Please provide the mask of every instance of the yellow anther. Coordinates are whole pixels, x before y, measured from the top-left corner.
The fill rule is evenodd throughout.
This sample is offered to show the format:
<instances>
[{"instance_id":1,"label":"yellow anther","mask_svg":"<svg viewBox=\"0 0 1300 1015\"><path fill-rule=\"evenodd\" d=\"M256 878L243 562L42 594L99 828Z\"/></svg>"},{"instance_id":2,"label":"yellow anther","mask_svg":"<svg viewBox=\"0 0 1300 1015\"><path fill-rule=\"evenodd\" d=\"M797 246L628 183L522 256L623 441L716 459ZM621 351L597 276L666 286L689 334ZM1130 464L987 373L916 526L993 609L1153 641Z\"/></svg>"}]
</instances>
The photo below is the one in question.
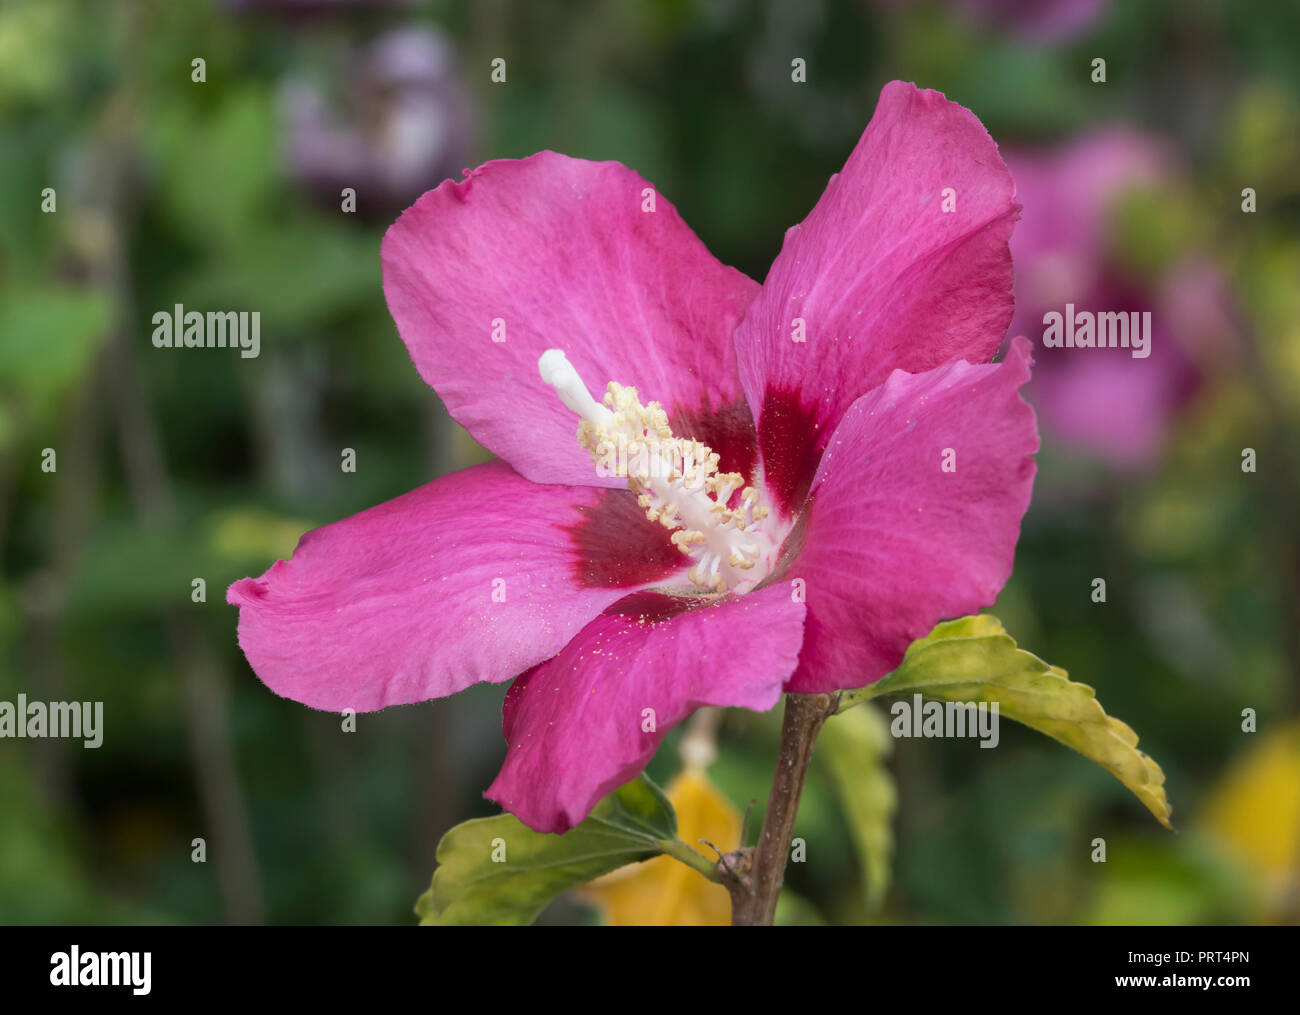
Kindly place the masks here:
<instances>
[{"instance_id":1,"label":"yellow anther","mask_svg":"<svg viewBox=\"0 0 1300 1015\"><path fill-rule=\"evenodd\" d=\"M560 350L548 350L538 363L543 379L555 386L565 404L581 416L577 431L578 443L588 451L600 474L623 476L649 520L672 530L671 543L696 561L687 574L691 583L718 594L732 585L746 592L758 579L744 575L762 561L764 575L771 567L778 541L757 526L769 513L759 502L759 494L739 473L719 473L719 454L695 439L675 437L660 403L641 404L636 389L610 381L599 405L592 399L581 379ZM729 506L738 489L741 493L737 508Z\"/></svg>"}]
</instances>

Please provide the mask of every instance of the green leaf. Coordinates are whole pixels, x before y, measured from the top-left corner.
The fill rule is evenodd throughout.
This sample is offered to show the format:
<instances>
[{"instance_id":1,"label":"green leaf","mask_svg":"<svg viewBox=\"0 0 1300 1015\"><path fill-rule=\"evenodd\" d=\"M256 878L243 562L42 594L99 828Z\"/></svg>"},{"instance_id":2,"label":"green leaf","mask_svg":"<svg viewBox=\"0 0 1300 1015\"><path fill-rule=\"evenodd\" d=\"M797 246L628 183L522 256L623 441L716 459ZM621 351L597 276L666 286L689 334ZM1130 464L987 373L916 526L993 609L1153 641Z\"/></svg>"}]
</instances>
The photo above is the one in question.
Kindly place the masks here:
<instances>
[{"instance_id":1,"label":"green leaf","mask_svg":"<svg viewBox=\"0 0 1300 1015\"><path fill-rule=\"evenodd\" d=\"M1165 776L1159 765L1137 747L1138 737L1128 725L1106 714L1090 686L1070 681L1066 672L1017 647L996 617L981 614L939 624L929 636L912 643L898 669L873 685L842 695L841 710L880 695L915 693L939 701L998 702L999 713L1062 742L1107 769L1141 801L1165 828L1170 828L1171 808L1164 790Z\"/></svg>"},{"instance_id":2,"label":"green leaf","mask_svg":"<svg viewBox=\"0 0 1300 1015\"><path fill-rule=\"evenodd\" d=\"M111 324L112 305L106 294L98 290L59 285L22 286L7 283L0 291L0 332L6 339L0 346L0 390L17 390L38 407L71 387L91 364L94 354L108 334Z\"/></svg>"},{"instance_id":3,"label":"green leaf","mask_svg":"<svg viewBox=\"0 0 1300 1015\"><path fill-rule=\"evenodd\" d=\"M551 899L566 890L631 863L643 861L667 851L668 843L676 839L676 815L660 788L643 775L603 799L583 823L561 835L534 832L510 814L468 821L452 828L442 839L436 853L438 864L430 886L414 907L422 925L523 925L531 923Z\"/></svg>"},{"instance_id":4,"label":"green leaf","mask_svg":"<svg viewBox=\"0 0 1300 1015\"><path fill-rule=\"evenodd\" d=\"M158 175L161 196L170 217L183 226L187 233L209 244L238 251L246 230L256 225L271 205L276 177L276 122L272 101L265 90L247 84L214 100L214 107L198 111L185 99L174 96L159 104L147 127L149 149L162 170Z\"/></svg>"},{"instance_id":5,"label":"green leaf","mask_svg":"<svg viewBox=\"0 0 1300 1015\"><path fill-rule=\"evenodd\" d=\"M296 218L289 221L249 226L241 235L239 258L218 258L202 265L186 281L177 301L195 305L255 307L262 313L263 334L285 326L314 324L371 298L381 284L378 263L374 256L375 242L369 235L353 235L313 220Z\"/></svg>"},{"instance_id":6,"label":"green leaf","mask_svg":"<svg viewBox=\"0 0 1300 1015\"><path fill-rule=\"evenodd\" d=\"M897 800L896 787L884 760L893 748L887 722L876 709L868 705L833 717L824 725L816 745L816 757L830 776L841 802L863 873L869 910L877 909L889 886L893 846L892 820Z\"/></svg>"}]
</instances>

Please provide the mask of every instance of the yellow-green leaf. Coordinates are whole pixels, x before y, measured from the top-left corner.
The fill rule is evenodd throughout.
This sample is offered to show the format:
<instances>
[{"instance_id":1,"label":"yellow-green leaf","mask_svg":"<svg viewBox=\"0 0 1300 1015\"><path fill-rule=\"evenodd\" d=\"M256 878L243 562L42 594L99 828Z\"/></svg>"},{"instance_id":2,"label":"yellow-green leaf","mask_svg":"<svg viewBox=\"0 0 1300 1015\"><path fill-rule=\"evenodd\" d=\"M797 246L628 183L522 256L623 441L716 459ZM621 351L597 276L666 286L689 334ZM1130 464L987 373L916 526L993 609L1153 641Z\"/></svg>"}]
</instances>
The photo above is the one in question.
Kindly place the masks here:
<instances>
[{"instance_id":1,"label":"yellow-green leaf","mask_svg":"<svg viewBox=\"0 0 1300 1015\"><path fill-rule=\"evenodd\" d=\"M884 761L893 747L887 722L874 707L867 705L833 717L826 722L817 741L815 757L829 774L841 801L863 874L868 908L874 910L879 906L889 885L893 846L892 821L897 799L895 783Z\"/></svg>"},{"instance_id":2,"label":"yellow-green leaf","mask_svg":"<svg viewBox=\"0 0 1300 1015\"><path fill-rule=\"evenodd\" d=\"M422 925L522 925L531 923L549 901L562 892L630 863L656 856L676 845L676 815L661 790L643 775L605 797L582 823L564 834L537 833L510 814L468 821L449 830L439 844L436 855L438 863L430 886L414 907Z\"/></svg>"},{"instance_id":3,"label":"yellow-green leaf","mask_svg":"<svg viewBox=\"0 0 1300 1015\"><path fill-rule=\"evenodd\" d=\"M1170 828L1171 808L1164 789L1165 775L1158 764L1137 747L1138 737L1127 724L1106 714L1090 686L1070 681L1066 672L1019 648L995 617L981 614L939 624L929 636L912 643L897 670L870 686L842 695L841 709L878 696L914 693L939 701L998 703L999 713L1058 740L1107 769L1136 796L1166 828Z\"/></svg>"}]
</instances>

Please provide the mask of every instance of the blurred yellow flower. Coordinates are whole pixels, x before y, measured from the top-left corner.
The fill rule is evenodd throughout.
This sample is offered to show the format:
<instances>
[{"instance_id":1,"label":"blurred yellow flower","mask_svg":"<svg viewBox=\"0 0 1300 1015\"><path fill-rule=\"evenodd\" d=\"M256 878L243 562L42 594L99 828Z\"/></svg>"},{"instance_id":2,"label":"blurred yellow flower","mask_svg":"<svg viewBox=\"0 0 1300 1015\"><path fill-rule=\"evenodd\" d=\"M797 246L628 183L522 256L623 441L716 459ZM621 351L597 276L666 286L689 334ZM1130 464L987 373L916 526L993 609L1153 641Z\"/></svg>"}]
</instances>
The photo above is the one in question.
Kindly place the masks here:
<instances>
[{"instance_id":1,"label":"blurred yellow flower","mask_svg":"<svg viewBox=\"0 0 1300 1015\"><path fill-rule=\"evenodd\" d=\"M1296 904L1296 893L1300 891L1300 721L1293 721L1273 730L1258 734L1259 739L1231 764L1209 795L1202 816L1207 829L1263 881L1270 917L1279 917Z\"/></svg>"},{"instance_id":2,"label":"blurred yellow flower","mask_svg":"<svg viewBox=\"0 0 1300 1015\"><path fill-rule=\"evenodd\" d=\"M643 925L672 926L724 926L730 923L730 901L726 889L671 857L663 856L613 872L590 883L580 894L599 908L606 924L616 926ZM678 838L695 848L699 839L706 839L725 852L738 846L742 823L740 815L699 768L685 768L664 790L678 815Z\"/></svg>"}]
</instances>

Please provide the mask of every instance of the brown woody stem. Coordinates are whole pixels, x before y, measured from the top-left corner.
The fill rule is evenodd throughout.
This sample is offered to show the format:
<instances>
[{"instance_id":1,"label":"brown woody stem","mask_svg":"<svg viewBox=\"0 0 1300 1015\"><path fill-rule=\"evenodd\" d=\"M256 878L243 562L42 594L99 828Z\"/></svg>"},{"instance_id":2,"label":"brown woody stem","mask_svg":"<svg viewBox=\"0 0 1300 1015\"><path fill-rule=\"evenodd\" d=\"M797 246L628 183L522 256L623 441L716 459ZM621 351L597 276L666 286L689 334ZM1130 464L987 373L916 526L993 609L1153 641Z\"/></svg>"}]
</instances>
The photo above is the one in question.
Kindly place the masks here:
<instances>
[{"instance_id":1,"label":"brown woody stem","mask_svg":"<svg viewBox=\"0 0 1300 1015\"><path fill-rule=\"evenodd\" d=\"M800 798L816 738L824 722L836 710L836 696L824 694L814 695L790 694L786 696L780 748L770 794L758 843L753 849L742 848L721 858L717 867L719 878L732 895L732 926L772 925L782 884Z\"/></svg>"}]
</instances>

